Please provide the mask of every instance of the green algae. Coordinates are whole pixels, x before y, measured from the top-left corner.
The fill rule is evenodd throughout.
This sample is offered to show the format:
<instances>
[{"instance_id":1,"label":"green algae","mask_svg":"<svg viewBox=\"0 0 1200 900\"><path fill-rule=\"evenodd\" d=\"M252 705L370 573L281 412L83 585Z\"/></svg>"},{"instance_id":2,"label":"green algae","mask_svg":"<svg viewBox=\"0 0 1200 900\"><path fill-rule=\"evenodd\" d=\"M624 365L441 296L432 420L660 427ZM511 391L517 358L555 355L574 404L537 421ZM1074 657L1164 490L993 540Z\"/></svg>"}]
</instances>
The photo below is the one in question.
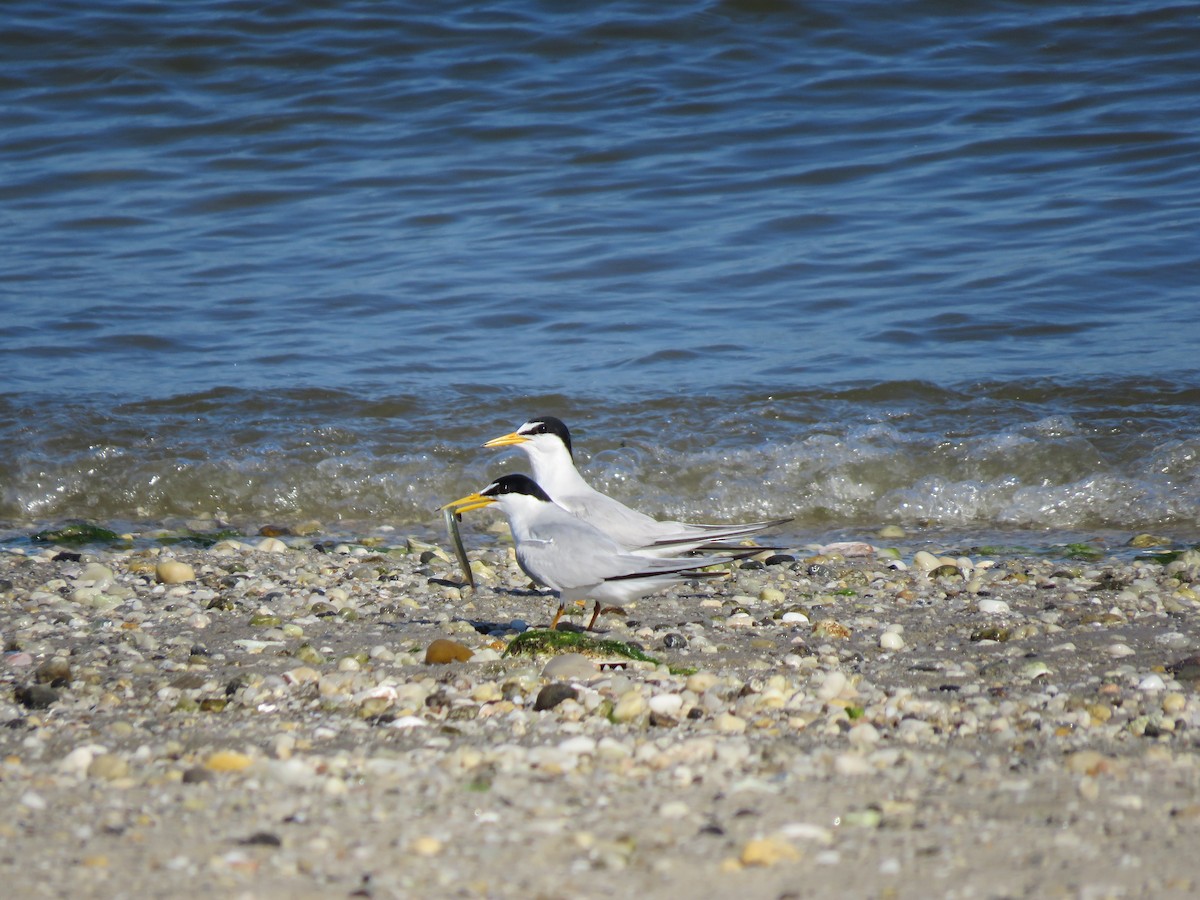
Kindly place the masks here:
<instances>
[{"instance_id":1,"label":"green algae","mask_svg":"<svg viewBox=\"0 0 1200 900\"><path fill-rule=\"evenodd\" d=\"M36 543L50 543L77 546L98 543L128 543L127 538L105 527L86 521L68 522L58 528L40 531L31 536L31 540Z\"/></svg>"}]
</instances>

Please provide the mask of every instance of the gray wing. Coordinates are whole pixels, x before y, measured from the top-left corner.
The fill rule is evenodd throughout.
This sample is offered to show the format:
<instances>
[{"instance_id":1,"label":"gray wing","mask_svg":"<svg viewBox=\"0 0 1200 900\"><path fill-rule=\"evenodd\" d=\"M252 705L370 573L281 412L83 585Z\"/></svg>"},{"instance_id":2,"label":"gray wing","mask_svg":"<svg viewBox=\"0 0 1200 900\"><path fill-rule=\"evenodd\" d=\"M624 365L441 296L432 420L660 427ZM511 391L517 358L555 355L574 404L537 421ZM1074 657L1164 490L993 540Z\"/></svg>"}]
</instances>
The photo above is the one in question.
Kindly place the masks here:
<instances>
[{"instance_id":1,"label":"gray wing","mask_svg":"<svg viewBox=\"0 0 1200 900\"><path fill-rule=\"evenodd\" d=\"M730 557L649 557L630 553L609 537L586 523L575 520L558 520L550 528L533 533L520 543L517 549L518 560L525 571L538 581L556 590L568 592L587 589L607 581L671 575L729 561Z\"/></svg>"},{"instance_id":2,"label":"gray wing","mask_svg":"<svg viewBox=\"0 0 1200 900\"><path fill-rule=\"evenodd\" d=\"M635 510L604 494L594 491L587 494L575 494L556 500L574 515L608 535L625 549L645 546L672 535L683 537L677 531L678 523L663 523Z\"/></svg>"},{"instance_id":3,"label":"gray wing","mask_svg":"<svg viewBox=\"0 0 1200 900\"><path fill-rule=\"evenodd\" d=\"M731 525L699 524L656 520L598 492L587 494L575 494L558 501L574 515L607 534L625 549L646 556L678 556L694 550L726 551L733 548L728 544L789 522L791 518Z\"/></svg>"}]
</instances>

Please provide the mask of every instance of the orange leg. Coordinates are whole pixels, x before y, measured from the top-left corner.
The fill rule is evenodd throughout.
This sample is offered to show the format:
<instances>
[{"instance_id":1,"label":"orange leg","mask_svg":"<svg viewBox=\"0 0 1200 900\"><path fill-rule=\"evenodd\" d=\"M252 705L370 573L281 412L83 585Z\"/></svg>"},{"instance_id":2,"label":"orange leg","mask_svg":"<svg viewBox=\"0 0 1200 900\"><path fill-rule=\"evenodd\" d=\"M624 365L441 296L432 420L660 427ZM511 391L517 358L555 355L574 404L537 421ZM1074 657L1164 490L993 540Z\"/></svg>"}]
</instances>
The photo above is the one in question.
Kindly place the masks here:
<instances>
[{"instance_id":1,"label":"orange leg","mask_svg":"<svg viewBox=\"0 0 1200 900\"><path fill-rule=\"evenodd\" d=\"M591 619L586 629L588 632L592 631L602 611L600 602L596 601Z\"/></svg>"},{"instance_id":2,"label":"orange leg","mask_svg":"<svg viewBox=\"0 0 1200 900\"><path fill-rule=\"evenodd\" d=\"M549 630L555 630L559 621L564 613L564 603L560 602L557 610L549 626Z\"/></svg>"}]
</instances>

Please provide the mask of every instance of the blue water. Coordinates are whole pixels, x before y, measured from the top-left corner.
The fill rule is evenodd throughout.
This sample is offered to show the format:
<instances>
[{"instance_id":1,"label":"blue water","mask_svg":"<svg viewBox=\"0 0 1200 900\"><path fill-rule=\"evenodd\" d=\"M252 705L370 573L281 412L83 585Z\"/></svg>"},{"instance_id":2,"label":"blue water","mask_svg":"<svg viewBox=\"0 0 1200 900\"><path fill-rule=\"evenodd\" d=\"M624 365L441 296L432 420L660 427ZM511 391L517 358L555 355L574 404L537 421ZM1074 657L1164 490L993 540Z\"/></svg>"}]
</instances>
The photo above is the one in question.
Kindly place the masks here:
<instances>
[{"instance_id":1,"label":"blue water","mask_svg":"<svg viewBox=\"0 0 1200 900\"><path fill-rule=\"evenodd\" d=\"M0 30L0 519L17 525L76 516L152 521L187 515L426 521L430 505L509 465L475 446L539 412L556 412L589 438L580 454L599 483L656 513L793 514L813 529L933 522L956 528L1200 528L1200 464L1196 460L1200 255L1200 14L1191 3L1004 3L977 10L949 3L620 2L573 10L525 0L441 9L411 3L12 2Z\"/></svg>"}]
</instances>

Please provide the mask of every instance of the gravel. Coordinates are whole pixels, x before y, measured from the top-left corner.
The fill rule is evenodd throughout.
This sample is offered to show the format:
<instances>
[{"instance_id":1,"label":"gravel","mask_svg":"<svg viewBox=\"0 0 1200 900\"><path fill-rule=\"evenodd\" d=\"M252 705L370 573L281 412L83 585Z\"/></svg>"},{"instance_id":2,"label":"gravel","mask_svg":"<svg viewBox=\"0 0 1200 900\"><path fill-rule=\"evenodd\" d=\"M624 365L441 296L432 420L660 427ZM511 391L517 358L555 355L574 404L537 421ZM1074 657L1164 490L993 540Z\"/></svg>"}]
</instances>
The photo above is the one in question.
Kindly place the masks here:
<instances>
[{"instance_id":1,"label":"gravel","mask_svg":"<svg viewBox=\"0 0 1200 900\"><path fill-rule=\"evenodd\" d=\"M1200 768L1196 751L1200 727L1200 552L1186 551L1173 560L969 558L927 548L894 556L863 544L797 547L740 565L729 579L702 581L641 601L600 620L600 635L652 660L586 652L505 656L511 641L544 627L557 604L528 585L499 536L470 554L478 588L470 591L444 548L414 539L319 544L286 536L224 540L204 549L178 545L108 549L10 548L0 555L0 804L0 864L10 896L497 897L825 897L1186 896L1200 888ZM581 605L568 620L587 622Z\"/></svg>"}]
</instances>

